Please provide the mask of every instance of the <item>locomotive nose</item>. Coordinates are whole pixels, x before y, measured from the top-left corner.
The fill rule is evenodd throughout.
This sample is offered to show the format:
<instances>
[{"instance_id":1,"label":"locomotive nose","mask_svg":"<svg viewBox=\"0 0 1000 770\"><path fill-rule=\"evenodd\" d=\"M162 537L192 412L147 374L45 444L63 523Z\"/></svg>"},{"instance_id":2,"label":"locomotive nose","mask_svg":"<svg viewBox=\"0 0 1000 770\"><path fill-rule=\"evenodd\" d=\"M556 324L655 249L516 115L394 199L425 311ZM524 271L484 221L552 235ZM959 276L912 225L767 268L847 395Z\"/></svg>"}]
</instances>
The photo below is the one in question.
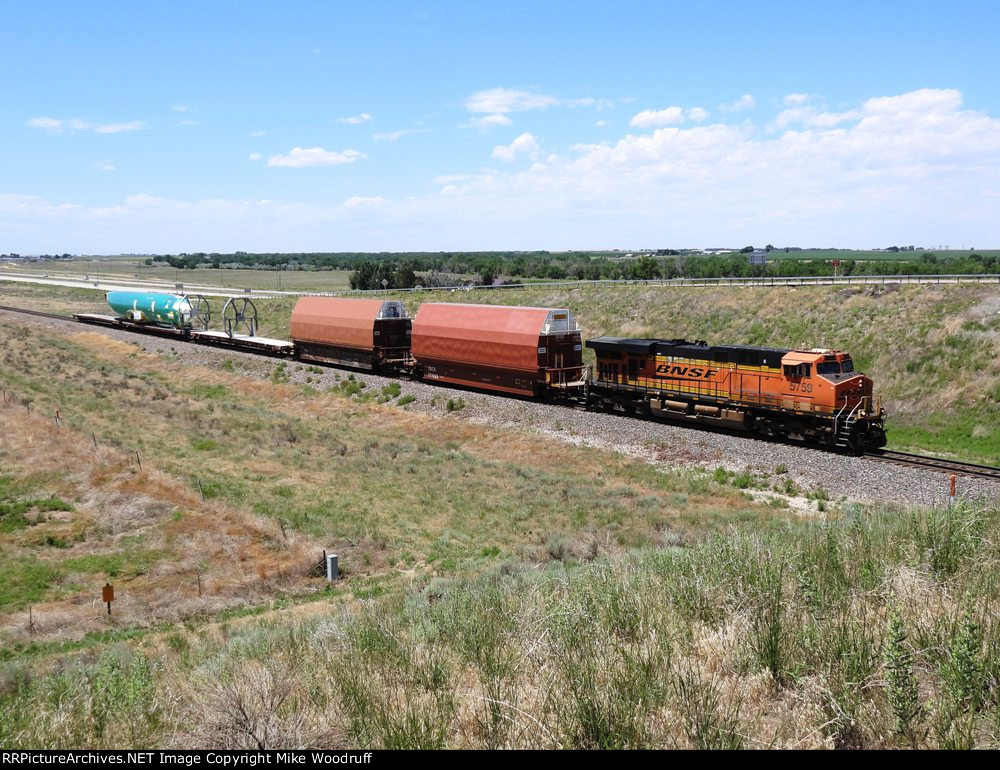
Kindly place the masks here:
<instances>
[{"instance_id":1,"label":"locomotive nose","mask_svg":"<svg viewBox=\"0 0 1000 770\"><path fill-rule=\"evenodd\" d=\"M873 381L868 376L858 375L844 380L836 384L836 397L838 401L845 399L851 402L856 401L863 397L871 397L873 390Z\"/></svg>"}]
</instances>

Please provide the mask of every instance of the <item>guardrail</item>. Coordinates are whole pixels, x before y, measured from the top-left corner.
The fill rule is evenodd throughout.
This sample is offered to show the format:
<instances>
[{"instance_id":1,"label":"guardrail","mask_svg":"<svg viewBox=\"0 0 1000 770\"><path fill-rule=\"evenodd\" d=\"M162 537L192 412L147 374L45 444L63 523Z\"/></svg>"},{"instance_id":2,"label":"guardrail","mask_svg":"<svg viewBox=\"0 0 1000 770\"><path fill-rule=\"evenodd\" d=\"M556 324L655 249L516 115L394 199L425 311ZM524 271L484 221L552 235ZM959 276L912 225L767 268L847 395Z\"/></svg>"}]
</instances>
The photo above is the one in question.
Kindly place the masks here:
<instances>
[{"instance_id":1,"label":"guardrail","mask_svg":"<svg viewBox=\"0 0 1000 770\"><path fill-rule=\"evenodd\" d=\"M674 287L772 287L836 285L944 284L959 283L994 283L1000 285L1000 274L943 274L939 275L880 275L757 277L685 278L638 280L634 279L559 281L512 284L503 284L494 286L466 285L396 289L347 290L322 293L328 296L359 295L381 295L397 293L524 290L534 288L639 285Z\"/></svg>"},{"instance_id":2,"label":"guardrail","mask_svg":"<svg viewBox=\"0 0 1000 770\"><path fill-rule=\"evenodd\" d=\"M637 285L671 287L731 287L758 288L839 285L847 286L975 283L1000 284L1000 274L942 274L938 275L881 275L753 277L685 278L638 280L634 279L557 281L482 286L469 284L434 287L419 287L402 289L344 290L318 292L222 287L174 282L174 290L179 291L188 290L203 293L223 293L227 296L252 295L256 297L307 296L375 296L402 293L475 291L512 291L536 288L573 288L591 286L616 286ZM56 278L51 274L40 276L8 276L0 273L0 280L22 281L45 283L46 279L88 284L93 283L94 288L129 288L130 280L102 278L95 282L93 277ZM134 283L137 287L154 282L143 279Z\"/></svg>"}]
</instances>

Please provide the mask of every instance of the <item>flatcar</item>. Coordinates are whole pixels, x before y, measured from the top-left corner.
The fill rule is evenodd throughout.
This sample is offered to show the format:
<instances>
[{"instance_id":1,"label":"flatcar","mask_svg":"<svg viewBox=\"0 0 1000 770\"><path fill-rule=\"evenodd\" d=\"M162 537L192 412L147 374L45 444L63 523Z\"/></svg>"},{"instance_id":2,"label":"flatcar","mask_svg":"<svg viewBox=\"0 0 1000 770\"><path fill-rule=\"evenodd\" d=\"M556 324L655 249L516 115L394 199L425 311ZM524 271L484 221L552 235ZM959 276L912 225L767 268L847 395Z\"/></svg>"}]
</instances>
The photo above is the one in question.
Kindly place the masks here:
<instances>
[{"instance_id":1,"label":"flatcar","mask_svg":"<svg viewBox=\"0 0 1000 770\"><path fill-rule=\"evenodd\" d=\"M702 341L691 342L681 339L634 339L600 336L585 343L596 352L596 365L589 387L588 402L593 407L756 432L764 435L788 437L858 451L876 449L885 445L884 412L879 401L873 400L873 380L855 371L849 353L825 349L799 350L745 346L711 346Z\"/></svg>"}]
</instances>

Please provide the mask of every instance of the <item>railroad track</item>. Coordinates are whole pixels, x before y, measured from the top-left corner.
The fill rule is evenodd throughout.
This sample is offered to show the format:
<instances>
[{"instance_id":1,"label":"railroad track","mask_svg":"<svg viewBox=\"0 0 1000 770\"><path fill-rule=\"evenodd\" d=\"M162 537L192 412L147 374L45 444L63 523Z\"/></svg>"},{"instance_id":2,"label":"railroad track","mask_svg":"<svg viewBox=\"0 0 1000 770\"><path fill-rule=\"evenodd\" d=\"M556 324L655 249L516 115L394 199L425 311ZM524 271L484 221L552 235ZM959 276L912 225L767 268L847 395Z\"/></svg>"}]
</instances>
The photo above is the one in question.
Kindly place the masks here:
<instances>
[{"instance_id":1,"label":"railroad track","mask_svg":"<svg viewBox=\"0 0 1000 770\"><path fill-rule=\"evenodd\" d=\"M959 461L949 460L918 454L897 451L879 450L863 455L868 459L900 465L938 471L959 476L983 478L1000 481L1000 467L996 467Z\"/></svg>"},{"instance_id":2,"label":"railroad track","mask_svg":"<svg viewBox=\"0 0 1000 770\"><path fill-rule=\"evenodd\" d=\"M66 321L73 321L72 316L50 313L9 306L0 305L0 310L21 314Z\"/></svg>"},{"instance_id":3,"label":"railroad track","mask_svg":"<svg viewBox=\"0 0 1000 770\"><path fill-rule=\"evenodd\" d=\"M865 459L968 477L982 478L1000 482L1000 467L996 467L965 462L944 459L918 454L887 450L877 450L864 453ZM0 305L0 310L63 321L77 322L78 320L71 316ZM131 327L113 327L139 334L151 334L157 336L165 336L161 330L152 328L148 331ZM233 344L225 347L261 355L262 351L249 347ZM201 344L214 344L210 341L201 341ZM185 340L197 343L197 340ZM96 323L92 320L87 323ZM584 409L578 406L573 408ZM98 324L111 326L111 324Z\"/></svg>"}]
</instances>

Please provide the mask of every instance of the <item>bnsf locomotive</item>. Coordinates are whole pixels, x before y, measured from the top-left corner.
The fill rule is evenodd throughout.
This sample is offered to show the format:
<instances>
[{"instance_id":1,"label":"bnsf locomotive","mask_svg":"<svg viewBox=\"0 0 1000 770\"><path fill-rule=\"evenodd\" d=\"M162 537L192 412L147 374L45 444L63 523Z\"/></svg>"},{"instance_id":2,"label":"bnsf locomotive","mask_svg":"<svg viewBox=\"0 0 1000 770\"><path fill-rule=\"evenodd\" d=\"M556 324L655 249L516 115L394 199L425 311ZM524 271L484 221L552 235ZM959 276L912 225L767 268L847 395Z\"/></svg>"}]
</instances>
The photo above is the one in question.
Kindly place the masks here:
<instances>
[{"instance_id":1,"label":"bnsf locomotive","mask_svg":"<svg viewBox=\"0 0 1000 770\"><path fill-rule=\"evenodd\" d=\"M191 339L386 373L405 374L425 380L520 395L537 399L587 404L588 408L696 423L802 440L860 452L885 446L884 413L879 400L873 400L872 379L854 371L850 354L829 350L794 350L736 345L711 346L702 341L600 337L586 341L596 355L594 370L584 364L581 331L570 310L560 309L424 302L411 320L401 302L366 299L302 297L291 312L291 342L255 337L255 318L248 337L192 329L189 306L162 296L108 296L118 318L79 314L77 320L132 325L162 324Z\"/></svg>"},{"instance_id":2,"label":"bnsf locomotive","mask_svg":"<svg viewBox=\"0 0 1000 770\"><path fill-rule=\"evenodd\" d=\"M873 400L873 380L854 371L850 354L829 350L797 350L744 346L711 346L702 341L602 337L586 342L595 351L596 363L589 389L589 404L603 408L756 432L768 436L785 436L858 451L885 447L884 413L879 402Z\"/></svg>"}]
</instances>

